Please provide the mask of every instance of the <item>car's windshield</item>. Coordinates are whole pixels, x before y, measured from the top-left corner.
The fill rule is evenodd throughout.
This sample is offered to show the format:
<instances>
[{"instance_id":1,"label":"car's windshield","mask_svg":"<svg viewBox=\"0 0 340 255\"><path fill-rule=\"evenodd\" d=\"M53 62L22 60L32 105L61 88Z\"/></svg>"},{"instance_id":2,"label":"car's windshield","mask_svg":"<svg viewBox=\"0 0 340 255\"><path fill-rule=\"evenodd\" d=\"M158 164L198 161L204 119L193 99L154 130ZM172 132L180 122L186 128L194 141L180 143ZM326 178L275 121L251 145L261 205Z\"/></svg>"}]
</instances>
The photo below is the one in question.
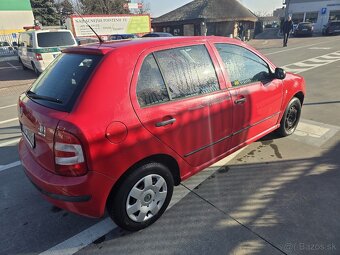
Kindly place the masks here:
<instances>
[{"instance_id":1,"label":"car's windshield","mask_svg":"<svg viewBox=\"0 0 340 255\"><path fill-rule=\"evenodd\" d=\"M66 32L47 32L39 33L37 34L38 46L41 47L60 47L71 46L75 44L75 42L73 38L71 33L68 31L64 31Z\"/></svg>"},{"instance_id":2,"label":"car's windshield","mask_svg":"<svg viewBox=\"0 0 340 255\"><path fill-rule=\"evenodd\" d=\"M7 42L0 42L0 46L9 46L9 43Z\"/></svg>"}]
</instances>

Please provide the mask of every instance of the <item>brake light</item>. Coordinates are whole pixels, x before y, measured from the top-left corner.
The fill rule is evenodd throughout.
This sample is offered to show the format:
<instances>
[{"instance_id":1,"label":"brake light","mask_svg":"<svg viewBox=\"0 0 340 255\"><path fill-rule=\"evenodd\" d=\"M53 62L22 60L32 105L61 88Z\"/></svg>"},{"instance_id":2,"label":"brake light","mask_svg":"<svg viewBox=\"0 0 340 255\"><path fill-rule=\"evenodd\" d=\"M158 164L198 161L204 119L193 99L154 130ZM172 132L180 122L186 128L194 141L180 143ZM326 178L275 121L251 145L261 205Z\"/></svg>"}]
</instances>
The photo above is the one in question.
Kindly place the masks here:
<instances>
[{"instance_id":1,"label":"brake light","mask_svg":"<svg viewBox=\"0 0 340 255\"><path fill-rule=\"evenodd\" d=\"M41 61L43 60L42 55L40 53L36 53L35 56L36 56L36 60Z\"/></svg>"},{"instance_id":2,"label":"brake light","mask_svg":"<svg viewBox=\"0 0 340 255\"><path fill-rule=\"evenodd\" d=\"M57 130L55 136L54 146L55 166L55 171L59 174L65 176L81 176L86 174L88 170L85 162L84 155L81 143L77 137L70 133L62 130Z\"/></svg>"}]
</instances>

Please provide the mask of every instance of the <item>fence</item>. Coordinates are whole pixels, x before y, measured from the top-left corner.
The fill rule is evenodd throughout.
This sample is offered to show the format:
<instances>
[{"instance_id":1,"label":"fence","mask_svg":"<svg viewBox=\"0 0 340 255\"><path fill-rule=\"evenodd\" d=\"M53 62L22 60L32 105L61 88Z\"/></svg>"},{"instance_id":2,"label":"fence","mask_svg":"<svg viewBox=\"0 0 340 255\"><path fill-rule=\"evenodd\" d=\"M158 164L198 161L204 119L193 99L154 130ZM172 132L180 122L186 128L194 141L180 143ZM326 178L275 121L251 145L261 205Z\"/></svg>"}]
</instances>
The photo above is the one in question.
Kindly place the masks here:
<instances>
[{"instance_id":1,"label":"fence","mask_svg":"<svg viewBox=\"0 0 340 255\"><path fill-rule=\"evenodd\" d=\"M14 33L12 34L4 35L0 35L0 57L6 56L10 56L17 55L18 33Z\"/></svg>"}]
</instances>

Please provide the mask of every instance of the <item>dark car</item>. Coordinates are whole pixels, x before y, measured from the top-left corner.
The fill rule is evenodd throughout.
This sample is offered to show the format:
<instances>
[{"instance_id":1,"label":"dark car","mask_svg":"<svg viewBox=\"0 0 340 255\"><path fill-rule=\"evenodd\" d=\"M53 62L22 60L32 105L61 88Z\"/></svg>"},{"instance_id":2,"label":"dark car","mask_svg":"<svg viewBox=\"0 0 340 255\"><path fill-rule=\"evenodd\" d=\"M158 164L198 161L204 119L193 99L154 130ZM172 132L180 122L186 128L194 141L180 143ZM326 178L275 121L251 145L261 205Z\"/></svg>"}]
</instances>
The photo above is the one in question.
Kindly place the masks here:
<instances>
[{"instance_id":1,"label":"dark car","mask_svg":"<svg viewBox=\"0 0 340 255\"><path fill-rule=\"evenodd\" d=\"M77 37L75 38L76 40L78 45L83 45L92 43L96 43L100 41L96 38L92 37Z\"/></svg>"},{"instance_id":2,"label":"dark car","mask_svg":"<svg viewBox=\"0 0 340 255\"><path fill-rule=\"evenodd\" d=\"M313 29L313 24L309 22L302 22L300 23L299 23L294 31L294 36L312 36L314 28Z\"/></svg>"},{"instance_id":3,"label":"dark car","mask_svg":"<svg viewBox=\"0 0 340 255\"><path fill-rule=\"evenodd\" d=\"M332 35L338 33L340 33L340 21L331 21L327 23L324 27L322 31L322 34L325 35Z\"/></svg>"},{"instance_id":4,"label":"dark car","mask_svg":"<svg viewBox=\"0 0 340 255\"><path fill-rule=\"evenodd\" d=\"M143 38L146 37L173 37L173 35L169 33L163 32L152 32L154 33L149 33L142 36Z\"/></svg>"},{"instance_id":5,"label":"dark car","mask_svg":"<svg viewBox=\"0 0 340 255\"><path fill-rule=\"evenodd\" d=\"M111 35L109 38L109 40L118 40L129 39L140 38L137 35L133 34L113 34L115 35Z\"/></svg>"}]
</instances>

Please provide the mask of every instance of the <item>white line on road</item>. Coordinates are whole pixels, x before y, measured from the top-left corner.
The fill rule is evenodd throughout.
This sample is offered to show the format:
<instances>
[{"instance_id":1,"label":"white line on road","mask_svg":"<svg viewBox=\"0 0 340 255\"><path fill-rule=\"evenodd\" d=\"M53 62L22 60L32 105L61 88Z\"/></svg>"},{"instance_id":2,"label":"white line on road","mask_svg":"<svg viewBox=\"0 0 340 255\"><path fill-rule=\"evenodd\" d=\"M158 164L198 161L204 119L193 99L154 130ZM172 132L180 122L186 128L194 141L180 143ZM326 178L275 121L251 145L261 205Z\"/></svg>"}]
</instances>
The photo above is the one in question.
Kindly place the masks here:
<instances>
[{"instance_id":1,"label":"white line on road","mask_svg":"<svg viewBox=\"0 0 340 255\"><path fill-rule=\"evenodd\" d=\"M17 138L6 142L0 143L0 148L3 147L10 145L15 144L19 142L21 138Z\"/></svg>"},{"instance_id":2,"label":"white line on road","mask_svg":"<svg viewBox=\"0 0 340 255\"><path fill-rule=\"evenodd\" d=\"M71 255L77 252L83 248L94 242L94 241L110 232L117 227L110 218L105 218L105 219L85 230L76 235L53 247L48 250L41 253L38 255ZM216 163L210 167L200 172L184 182L184 183L189 189L193 189L213 174L217 170L228 162L234 158L242 151L247 147L243 148ZM176 187L175 187L173 196L172 200L167 209L169 209L181 200L188 194L190 193L190 190L181 185Z\"/></svg>"},{"instance_id":3,"label":"white line on road","mask_svg":"<svg viewBox=\"0 0 340 255\"><path fill-rule=\"evenodd\" d=\"M0 111L2 109L4 109L16 106L18 104L11 104L13 105L9 105L0 107Z\"/></svg>"},{"instance_id":4,"label":"white line on road","mask_svg":"<svg viewBox=\"0 0 340 255\"><path fill-rule=\"evenodd\" d=\"M13 67L16 69L21 67L19 66L15 66L11 67L12 66L8 67L0 67L0 70L5 69L13 69Z\"/></svg>"},{"instance_id":5,"label":"white line on road","mask_svg":"<svg viewBox=\"0 0 340 255\"><path fill-rule=\"evenodd\" d=\"M10 122L12 122L18 120L18 118L11 118L13 119L3 120L5 121L0 121L0 124L4 124Z\"/></svg>"},{"instance_id":6,"label":"white line on road","mask_svg":"<svg viewBox=\"0 0 340 255\"><path fill-rule=\"evenodd\" d=\"M264 55L271 55L280 53L284 52L291 51L295 50L309 47L322 44L324 43L328 43L333 42L333 40L328 40L330 41L325 41L313 44L297 47L293 48L289 48L284 50L282 50L275 52L267 53ZM334 40L334 41L338 41L339 40Z\"/></svg>"},{"instance_id":7,"label":"white line on road","mask_svg":"<svg viewBox=\"0 0 340 255\"><path fill-rule=\"evenodd\" d=\"M15 66L8 62L5 62L13 68L17 70L19 69Z\"/></svg>"},{"instance_id":8,"label":"white line on road","mask_svg":"<svg viewBox=\"0 0 340 255\"><path fill-rule=\"evenodd\" d=\"M21 165L21 162L19 161L18 161L5 165L0 165L0 172L14 167Z\"/></svg>"}]
</instances>

